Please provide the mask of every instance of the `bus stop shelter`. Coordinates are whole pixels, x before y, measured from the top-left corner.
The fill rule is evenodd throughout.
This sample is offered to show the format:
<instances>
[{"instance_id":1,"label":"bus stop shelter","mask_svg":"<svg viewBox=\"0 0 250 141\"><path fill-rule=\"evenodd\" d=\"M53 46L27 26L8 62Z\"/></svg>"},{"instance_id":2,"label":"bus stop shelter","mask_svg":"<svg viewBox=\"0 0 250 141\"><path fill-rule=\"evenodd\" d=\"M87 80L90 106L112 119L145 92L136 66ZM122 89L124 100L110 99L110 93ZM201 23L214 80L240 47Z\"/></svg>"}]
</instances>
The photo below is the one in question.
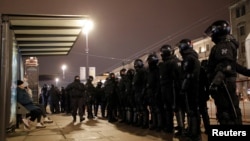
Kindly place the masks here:
<instances>
[{"instance_id":1,"label":"bus stop shelter","mask_svg":"<svg viewBox=\"0 0 250 141\"><path fill-rule=\"evenodd\" d=\"M0 36L1 40L0 41L1 48L0 52L1 58L0 67L1 65L0 74L0 113L2 113L0 116L0 140L5 140L6 136L5 136L7 128L14 128L16 120L16 87L15 82L19 79L23 79L24 73L23 58L26 57L49 56L62 55L68 55L80 35L85 24L89 17L85 15L42 15L8 14L0 14L0 23L1 21ZM38 88L38 82L34 83Z\"/></svg>"}]
</instances>

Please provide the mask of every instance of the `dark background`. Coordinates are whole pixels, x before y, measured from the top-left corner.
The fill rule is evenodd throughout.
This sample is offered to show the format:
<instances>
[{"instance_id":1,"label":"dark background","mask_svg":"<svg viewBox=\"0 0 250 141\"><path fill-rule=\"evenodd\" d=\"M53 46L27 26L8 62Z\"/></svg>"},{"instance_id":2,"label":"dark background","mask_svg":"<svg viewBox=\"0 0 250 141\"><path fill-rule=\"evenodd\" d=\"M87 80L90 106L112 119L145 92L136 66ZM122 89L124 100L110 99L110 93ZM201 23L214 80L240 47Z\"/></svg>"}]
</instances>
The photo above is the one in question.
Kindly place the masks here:
<instances>
[{"instance_id":1,"label":"dark background","mask_svg":"<svg viewBox=\"0 0 250 141\"><path fill-rule=\"evenodd\" d=\"M229 12L230 0L0 0L0 13L9 14L42 14L75 15L89 15L95 24L94 28L89 34L89 66L96 67L96 75L111 71L118 66L120 66L124 63L128 63L141 56L147 53L158 50L164 44L174 45L183 38L197 39L203 36L203 32L210 24L216 20L221 19L229 20ZM72 81L75 75L79 75L80 67L86 66L85 46L85 36L81 35L68 56L38 57L40 74L62 74L61 64L67 64L67 69L64 76Z\"/></svg>"}]
</instances>

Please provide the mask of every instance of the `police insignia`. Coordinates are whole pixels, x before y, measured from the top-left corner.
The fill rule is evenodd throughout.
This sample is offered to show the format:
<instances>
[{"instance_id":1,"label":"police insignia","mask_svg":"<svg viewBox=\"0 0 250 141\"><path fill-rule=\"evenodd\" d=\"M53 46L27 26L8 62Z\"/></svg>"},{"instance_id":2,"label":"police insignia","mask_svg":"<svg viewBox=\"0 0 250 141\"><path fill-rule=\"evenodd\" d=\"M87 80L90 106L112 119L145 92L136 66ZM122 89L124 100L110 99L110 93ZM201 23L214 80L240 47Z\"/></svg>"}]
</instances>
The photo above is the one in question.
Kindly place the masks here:
<instances>
[{"instance_id":1,"label":"police insignia","mask_svg":"<svg viewBox=\"0 0 250 141\"><path fill-rule=\"evenodd\" d=\"M226 55L228 51L228 49L222 49L221 52L222 55Z\"/></svg>"}]
</instances>

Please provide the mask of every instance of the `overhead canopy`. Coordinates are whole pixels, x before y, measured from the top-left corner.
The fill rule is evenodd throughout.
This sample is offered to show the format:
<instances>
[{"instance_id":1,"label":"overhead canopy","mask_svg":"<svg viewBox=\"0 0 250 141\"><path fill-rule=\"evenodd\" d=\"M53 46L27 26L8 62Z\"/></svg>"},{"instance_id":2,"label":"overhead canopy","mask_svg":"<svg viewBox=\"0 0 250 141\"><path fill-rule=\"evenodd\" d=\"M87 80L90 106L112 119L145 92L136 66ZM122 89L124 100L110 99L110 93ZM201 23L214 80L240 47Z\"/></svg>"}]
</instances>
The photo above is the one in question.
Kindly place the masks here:
<instances>
[{"instance_id":1,"label":"overhead canopy","mask_svg":"<svg viewBox=\"0 0 250 141\"><path fill-rule=\"evenodd\" d=\"M41 56L68 55L75 43L80 34L85 23L88 18L87 16L70 16L66 15L62 16L54 15L19 15L8 14L4 15L3 21L6 20L10 23L10 27L14 32L16 41L22 56Z\"/></svg>"}]
</instances>

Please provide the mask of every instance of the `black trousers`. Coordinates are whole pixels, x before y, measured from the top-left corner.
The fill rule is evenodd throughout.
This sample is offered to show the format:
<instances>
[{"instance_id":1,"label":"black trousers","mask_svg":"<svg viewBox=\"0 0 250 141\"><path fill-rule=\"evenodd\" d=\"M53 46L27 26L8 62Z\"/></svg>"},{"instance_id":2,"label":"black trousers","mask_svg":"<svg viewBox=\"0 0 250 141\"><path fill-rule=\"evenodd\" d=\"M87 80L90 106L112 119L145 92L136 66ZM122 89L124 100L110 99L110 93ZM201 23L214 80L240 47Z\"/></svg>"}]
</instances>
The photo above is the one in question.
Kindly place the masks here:
<instances>
[{"instance_id":1,"label":"black trousers","mask_svg":"<svg viewBox=\"0 0 250 141\"><path fill-rule=\"evenodd\" d=\"M77 113L81 118L84 114L83 111L84 111L83 109L84 99L81 97L73 97L71 98L72 112L72 116L75 117L76 117Z\"/></svg>"},{"instance_id":2,"label":"black trousers","mask_svg":"<svg viewBox=\"0 0 250 141\"><path fill-rule=\"evenodd\" d=\"M39 108L37 109L31 110L29 115L31 118L30 119L31 121L35 121L37 118L37 122L41 122L42 112L43 111Z\"/></svg>"}]
</instances>

